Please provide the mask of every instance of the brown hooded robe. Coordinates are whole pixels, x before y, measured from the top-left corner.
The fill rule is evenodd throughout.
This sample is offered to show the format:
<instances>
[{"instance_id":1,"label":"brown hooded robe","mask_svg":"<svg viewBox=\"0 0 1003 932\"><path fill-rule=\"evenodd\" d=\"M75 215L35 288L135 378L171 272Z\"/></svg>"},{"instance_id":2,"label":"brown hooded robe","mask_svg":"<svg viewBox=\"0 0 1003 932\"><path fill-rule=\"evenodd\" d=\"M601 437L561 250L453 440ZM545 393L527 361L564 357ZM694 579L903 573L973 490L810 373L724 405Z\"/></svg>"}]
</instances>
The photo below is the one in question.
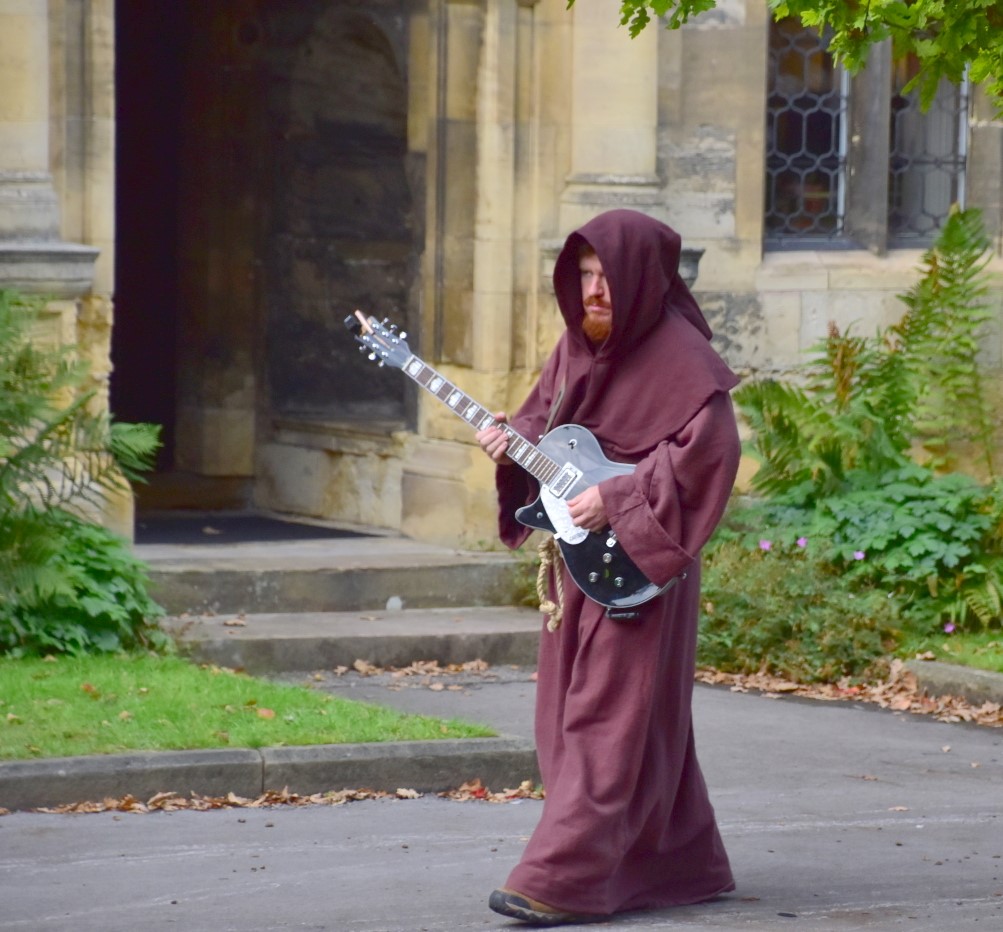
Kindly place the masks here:
<instances>
[{"instance_id":1,"label":"brown hooded robe","mask_svg":"<svg viewBox=\"0 0 1003 932\"><path fill-rule=\"evenodd\" d=\"M622 547L649 579L660 585L685 572L685 579L641 607L637 621L611 621L603 607L582 595L565 572L563 622L556 632L541 631L536 716L537 751L546 794L542 818L506 886L565 911L599 914L698 902L735 887L695 752L691 715L700 578L698 552L718 523L734 483L740 445L728 392L738 381L710 346L710 328L678 273L681 240L669 227L635 211L616 210L598 216L569 237L554 267L555 290L567 327L529 398L511 420L516 431L533 441L543 432L560 384L566 385L553 424L576 423L593 431L610 460L637 464L633 474L603 480L598 489ZM606 276L614 312L610 338L595 348L580 331L583 312L578 256L583 239L595 250ZM513 518L514 509L537 497L536 480L514 465L497 467L501 539L517 547L530 533Z\"/></svg>"}]
</instances>

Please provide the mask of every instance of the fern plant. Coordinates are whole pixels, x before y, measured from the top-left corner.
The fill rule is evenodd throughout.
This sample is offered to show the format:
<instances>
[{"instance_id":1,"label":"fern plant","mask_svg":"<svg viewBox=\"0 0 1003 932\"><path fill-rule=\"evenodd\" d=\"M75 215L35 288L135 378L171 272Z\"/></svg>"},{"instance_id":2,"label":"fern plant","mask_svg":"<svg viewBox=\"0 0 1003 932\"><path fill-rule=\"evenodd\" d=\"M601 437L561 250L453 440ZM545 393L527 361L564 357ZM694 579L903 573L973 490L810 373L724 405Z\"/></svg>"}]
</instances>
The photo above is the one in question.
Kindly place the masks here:
<instances>
[{"instance_id":1,"label":"fern plant","mask_svg":"<svg viewBox=\"0 0 1003 932\"><path fill-rule=\"evenodd\" d=\"M953 450L960 445L973 444L979 452L983 468L990 477L994 476L994 425L979 354L992 315L986 299L990 287L986 267L991 257L990 243L977 210L953 210L944 226L935 247L923 256L924 276L901 298L909 310L892 332L902 348L900 354L915 390L914 431L935 468L944 469L953 466Z\"/></svg>"},{"instance_id":2,"label":"fern plant","mask_svg":"<svg viewBox=\"0 0 1003 932\"><path fill-rule=\"evenodd\" d=\"M953 211L923 263L922 277L902 298L906 309L897 325L865 338L830 327L827 339L813 353L798 383L762 379L741 386L734 395L753 432L751 447L761 464L752 485L767 501L753 515L764 523L759 532L786 541L810 538L824 559L862 584L881 587L899 601L903 617L921 624L995 625L1003 618L1003 484L994 479L994 417L979 353L990 319L987 266L989 246L978 211ZM991 478L987 486L951 470L958 446L977 448L982 472Z\"/></svg>"},{"instance_id":3,"label":"fern plant","mask_svg":"<svg viewBox=\"0 0 1003 932\"><path fill-rule=\"evenodd\" d=\"M989 320L987 263L989 246L978 210L953 210L934 246L923 256L923 278L901 298L908 309L896 325L871 337L859 337L830 325L828 338L814 350L803 372L803 386L771 379L754 381L740 387L733 395L753 431L752 451L762 465L752 483L766 495L799 492L818 501L845 490L851 470L873 475L908 464L910 447L918 443L929 452L928 464L939 470L952 464L950 450L958 444L976 444L988 474L993 477L994 419L978 354Z\"/></svg>"},{"instance_id":4,"label":"fern plant","mask_svg":"<svg viewBox=\"0 0 1003 932\"><path fill-rule=\"evenodd\" d=\"M75 357L72 347L43 345L36 337L43 300L0 290L0 602L4 607L0 622L0 650L13 648L19 643L15 628L19 617L56 598L71 598L79 591L73 579L80 567L68 568L63 553L67 539L67 521L82 523L89 508L101 505L108 493L121 491L123 478L136 480L151 461L158 444L159 427L143 424L113 424L106 415L92 413L93 392L84 391L89 368ZM133 624L140 629L146 620L135 617Z\"/></svg>"},{"instance_id":5,"label":"fern plant","mask_svg":"<svg viewBox=\"0 0 1003 932\"><path fill-rule=\"evenodd\" d=\"M752 482L763 494L787 496L805 505L845 491L854 472L881 473L906 464L910 437L908 414L914 394L904 365L882 336L866 339L841 332L831 324L828 336L806 368L804 385L772 379L748 382L733 394L753 432L752 448L761 465Z\"/></svg>"}]
</instances>

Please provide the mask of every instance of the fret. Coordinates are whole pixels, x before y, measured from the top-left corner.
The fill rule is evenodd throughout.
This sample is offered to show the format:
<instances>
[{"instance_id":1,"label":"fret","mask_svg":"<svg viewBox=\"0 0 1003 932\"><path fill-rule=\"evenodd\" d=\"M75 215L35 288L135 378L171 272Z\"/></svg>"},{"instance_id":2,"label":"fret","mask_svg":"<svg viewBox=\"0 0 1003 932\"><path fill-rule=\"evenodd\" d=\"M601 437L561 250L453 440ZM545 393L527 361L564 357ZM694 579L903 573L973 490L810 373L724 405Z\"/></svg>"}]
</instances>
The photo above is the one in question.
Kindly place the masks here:
<instances>
[{"instance_id":1,"label":"fret","mask_svg":"<svg viewBox=\"0 0 1003 932\"><path fill-rule=\"evenodd\" d=\"M436 397L476 429L484 429L496 424L494 416L484 407L472 399L417 356L410 356L402 370L414 381ZM563 467L548 457L533 444L507 425L499 424L509 440L508 456L546 486L562 473Z\"/></svg>"}]
</instances>

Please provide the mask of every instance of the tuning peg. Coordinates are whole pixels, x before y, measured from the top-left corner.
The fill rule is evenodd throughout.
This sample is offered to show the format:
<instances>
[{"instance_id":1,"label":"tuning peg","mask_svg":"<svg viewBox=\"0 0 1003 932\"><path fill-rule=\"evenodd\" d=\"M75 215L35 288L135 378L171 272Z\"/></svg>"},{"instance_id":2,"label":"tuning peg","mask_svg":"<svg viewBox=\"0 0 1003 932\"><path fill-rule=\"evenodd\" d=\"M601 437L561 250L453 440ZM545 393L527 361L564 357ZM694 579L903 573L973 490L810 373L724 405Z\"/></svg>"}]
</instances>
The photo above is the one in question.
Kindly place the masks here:
<instances>
[{"instance_id":1,"label":"tuning peg","mask_svg":"<svg viewBox=\"0 0 1003 932\"><path fill-rule=\"evenodd\" d=\"M377 360L377 356L375 352L370 352L367 358L371 361L375 361Z\"/></svg>"},{"instance_id":2,"label":"tuning peg","mask_svg":"<svg viewBox=\"0 0 1003 932\"><path fill-rule=\"evenodd\" d=\"M404 331L402 331L399 335L400 339L403 340L407 339L408 334Z\"/></svg>"}]
</instances>

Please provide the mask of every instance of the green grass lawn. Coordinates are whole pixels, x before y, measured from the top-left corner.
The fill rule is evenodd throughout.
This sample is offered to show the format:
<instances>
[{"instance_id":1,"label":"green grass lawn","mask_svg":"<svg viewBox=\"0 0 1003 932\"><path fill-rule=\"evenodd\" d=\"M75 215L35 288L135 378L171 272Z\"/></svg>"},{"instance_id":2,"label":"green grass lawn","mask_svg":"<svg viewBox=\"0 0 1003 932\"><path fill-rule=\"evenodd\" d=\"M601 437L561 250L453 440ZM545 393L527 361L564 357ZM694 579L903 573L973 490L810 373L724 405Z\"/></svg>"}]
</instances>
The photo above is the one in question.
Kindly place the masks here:
<instances>
[{"instance_id":1,"label":"green grass lawn","mask_svg":"<svg viewBox=\"0 0 1003 932\"><path fill-rule=\"evenodd\" d=\"M965 633L939 634L921 637L914 635L905 638L900 646L898 653L902 658L911 658L919 654L933 653L932 659L947 663L954 663L999 673L1003 673L1003 632L997 630L974 633Z\"/></svg>"},{"instance_id":2,"label":"green grass lawn","mask_svg":"<svg viewBox=\"0 0 1003 932\"><path fill-rule=\"evenodd\" d=\"M116 753L131 751L349 743L493 736L494 732L484 726L399 713L385 708L337 698L303 687L277 684L221 669L199 666L179 658L142 655L44 659L0 659L0 760Z\"/></svg>"}]
</instances>

